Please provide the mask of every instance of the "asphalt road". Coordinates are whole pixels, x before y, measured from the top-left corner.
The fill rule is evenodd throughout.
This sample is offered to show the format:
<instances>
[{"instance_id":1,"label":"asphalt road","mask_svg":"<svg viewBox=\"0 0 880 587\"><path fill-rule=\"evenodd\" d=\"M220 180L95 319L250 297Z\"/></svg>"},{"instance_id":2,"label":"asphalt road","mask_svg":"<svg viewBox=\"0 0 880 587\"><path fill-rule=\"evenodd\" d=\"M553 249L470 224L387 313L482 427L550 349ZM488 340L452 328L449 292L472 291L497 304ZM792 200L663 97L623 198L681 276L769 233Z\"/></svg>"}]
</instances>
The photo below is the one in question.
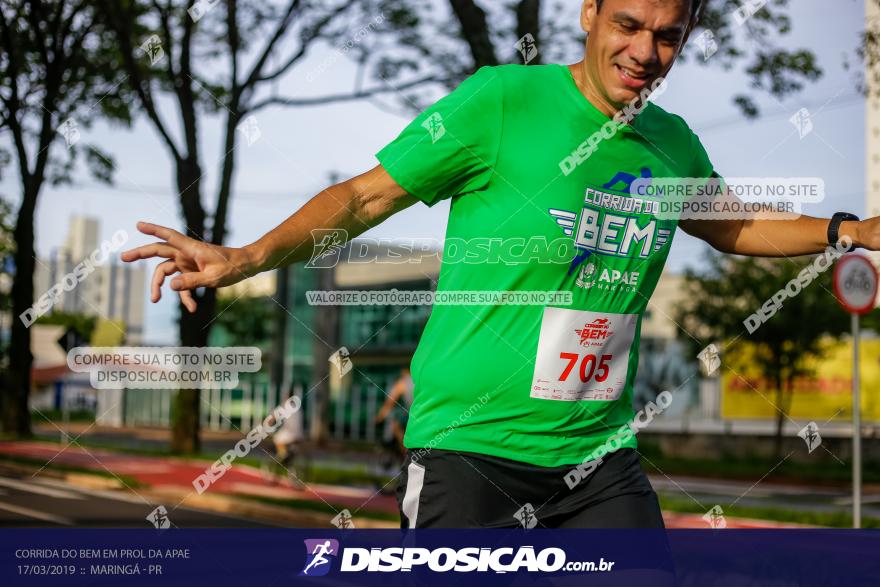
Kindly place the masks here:
<instances>
[{"instance_id":1,"label":"asphalt road","mask_svg":"<svg viewBox=\"0 0 880 587\"><path fill-rule=\"evenodd\" d=\"M131 491L84 490L59 480L35 477L4 471L0 476L0 527L123 527L148 528L154 525L147 517L160 505L166 507L168 523L173 527L186 528L209 527L270 527L270 525L239 517L175 506L171 503L165 504L153 503Z\"/></svg>"}]
</instances>

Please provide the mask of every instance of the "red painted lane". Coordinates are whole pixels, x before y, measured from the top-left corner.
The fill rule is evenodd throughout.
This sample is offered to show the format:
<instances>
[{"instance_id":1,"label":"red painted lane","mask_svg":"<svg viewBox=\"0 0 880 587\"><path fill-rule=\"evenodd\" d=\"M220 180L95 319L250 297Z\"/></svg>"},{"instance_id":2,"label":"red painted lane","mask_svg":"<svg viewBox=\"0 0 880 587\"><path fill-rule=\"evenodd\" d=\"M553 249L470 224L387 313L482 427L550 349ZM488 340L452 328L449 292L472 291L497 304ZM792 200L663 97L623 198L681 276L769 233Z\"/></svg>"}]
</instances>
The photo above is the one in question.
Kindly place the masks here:
<instances>
[{"instance_id":1,"label":"red painted lane","mask_svg":"<svg viewBox=\"0 0 880 587\"><path fill-rule=\"evenodd\" d=\"M62 451L58 445L38 442L8 442L0 442L0 454L43 460L54 464L78 467L131 477L142 483L155 487L172 487L188 491L195 491L193 481L211 465L210 461L183 460L163 457L130 455L98 449L70 446ZM282 499L298 499L319 502L325 502L350 509L352 513L361 508L393 513L398 512L396 500L393 496L377 494L373 489L352 488L313 484L302 490L278 485L269 485L262 478L259 471L250 467L234 464L207 491L231 494L261 496Z\"/></svg>"},{"instance_id":2,"label":"red painted lane","mask_svg":"<svg viewBox=\"0 0 880 587\"><path fill-rule=\"evenodd\" d=\"M170 487L194 492L193 481L212 464L208 461L188 461L164 457L131 455L98 449L70 446L63 450L56 444L42 442L0 441L0 454L43 460L55 464L78 467L128 476L153 487ZM246 466L233 465L208 491L230 494L269 497L279 499L294 499L328 503L347 508L354 514L359 508L394 513L398 512L396 500L393 496L377 494L371 489L367 489L311 484L303 490L265 483L257 470ZM701 515L664 512L664 520L668 528L709 528ZM736 518L726 518L727 528L778 528L803 526L770 521Z\"/></svg>"}]
</instances>

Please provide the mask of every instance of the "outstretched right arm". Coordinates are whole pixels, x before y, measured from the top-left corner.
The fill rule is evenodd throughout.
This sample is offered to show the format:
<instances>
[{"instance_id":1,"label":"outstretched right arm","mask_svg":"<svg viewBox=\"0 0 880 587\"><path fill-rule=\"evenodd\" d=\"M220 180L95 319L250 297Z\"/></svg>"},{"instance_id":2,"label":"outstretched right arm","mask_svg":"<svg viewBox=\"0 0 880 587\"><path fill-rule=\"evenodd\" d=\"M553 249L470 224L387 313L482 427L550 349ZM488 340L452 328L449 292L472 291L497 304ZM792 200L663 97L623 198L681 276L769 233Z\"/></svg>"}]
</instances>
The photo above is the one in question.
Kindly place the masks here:
<instances>
[{"instance_id":1,"label":"outstretched right arm","mask_svg":"<svg viewBox=\"0 0 880 587\"><path fill-rule=\"evenodd\" d=\"M311 229L343 229L353 238L418 201L395 182L382 166L378 165L370 171L323 190L278 226L250 245L239 248L214 245L188 237L173 229L144 222L138 222L138 231L164 240L122 252L121 259L127 262L156 257L167 259L156 268L151 285L151 301L159 301L164 278L179 273L171 281L171 289L179 292L182 302L191 313L195 311L197 305L190 291L200 287L219 287L231 285L264 271L306 260L312 251Z\"/></svg>"}]
</instances>

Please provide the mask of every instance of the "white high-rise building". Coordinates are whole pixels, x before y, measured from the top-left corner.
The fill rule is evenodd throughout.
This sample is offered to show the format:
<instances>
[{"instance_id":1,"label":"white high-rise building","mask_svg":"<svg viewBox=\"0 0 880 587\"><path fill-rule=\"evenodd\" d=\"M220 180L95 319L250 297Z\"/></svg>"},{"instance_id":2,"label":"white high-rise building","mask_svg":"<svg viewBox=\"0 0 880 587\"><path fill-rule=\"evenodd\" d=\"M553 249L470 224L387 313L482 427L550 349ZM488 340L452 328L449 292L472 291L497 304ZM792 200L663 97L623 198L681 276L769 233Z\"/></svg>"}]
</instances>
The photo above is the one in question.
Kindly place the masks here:
<instances>
[{"instance_id":1,"label":"white high-rise building","mask_svg":"<svg viewBox=\"0 0 880 587\"><path fill-rule=\"evenodd\" d=\"M146 283L145 269L141 263L134 266L122 263L117 257L124 247L111 253L108 259L80 281L69 291L64 292L52 310L94 316L111 320L121 321L125 324L126 344L141 344L143 336L144 316L144 302ZM53 251L48 259L39 259L35 271L35 302L54 285L62 282L67 274L73 272L76 266L102 247L99 237L101 224L98 219L86 217L70 217L69 230L65 245Z\"/></svg>"}]
</instances>

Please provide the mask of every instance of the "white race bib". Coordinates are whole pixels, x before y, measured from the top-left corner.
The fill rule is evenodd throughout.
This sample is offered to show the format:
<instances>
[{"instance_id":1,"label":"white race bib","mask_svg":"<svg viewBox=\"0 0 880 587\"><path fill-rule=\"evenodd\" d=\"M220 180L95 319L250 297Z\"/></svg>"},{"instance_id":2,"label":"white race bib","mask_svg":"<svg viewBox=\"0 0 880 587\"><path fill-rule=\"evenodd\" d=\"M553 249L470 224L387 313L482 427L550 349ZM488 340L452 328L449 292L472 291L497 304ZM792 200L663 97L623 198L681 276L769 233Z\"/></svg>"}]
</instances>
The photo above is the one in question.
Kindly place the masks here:
<instances>
[{"instance_id":1,"label":"white race bib","mask_svg":"<svg viewBox=\"0 0 880 587\"><path fill-rule=\"evenodd\" d=\"M630 351L634 338L638 315L585 311L551 307L544 307L530 397L535 398L568 401L594 400L609 401L618 399L623 391L627 380Z\"/></svg>"}]
</instances>

